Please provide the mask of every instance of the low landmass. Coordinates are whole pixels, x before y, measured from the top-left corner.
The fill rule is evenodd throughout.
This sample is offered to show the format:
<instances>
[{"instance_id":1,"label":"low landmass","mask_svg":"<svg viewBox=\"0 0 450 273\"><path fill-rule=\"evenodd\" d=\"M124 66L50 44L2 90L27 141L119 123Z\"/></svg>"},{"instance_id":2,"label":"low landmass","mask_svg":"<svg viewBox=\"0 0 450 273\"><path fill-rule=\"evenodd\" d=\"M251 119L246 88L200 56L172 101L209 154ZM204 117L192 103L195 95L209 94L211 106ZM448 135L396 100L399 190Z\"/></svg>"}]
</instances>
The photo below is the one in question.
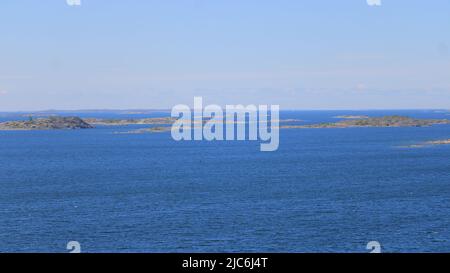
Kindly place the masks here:
<instances>
[{"instance_id":1,"label":"low landmass","mask_svg":"<svg viewBox=\"0 0 450 273\"><path fill-rule=\"evenodd\" d=\"M115 134L136 134L153 133L158 133L169 132L171 131L171 127L169 126L165 126L159 127L159 126L157 127L145 128L133 130L132 131L120 132L115 132Z\"/></svg>"},{"instance_id":2,"label":"low landmass","mask_svg":"<svg viewBox=\"0 0 450 273\"><path fill-rule=\"evenodd\" d=\"M114 126L137 125L171 125L178 119L170 117L147 118L137 119L106 119L92 118L82 119L78 117L67 117L51 116L46 118L33 118L23 121L11 121L0 123L0 130L39 130L62 129L83 129L94 128L94 125ZM420 119L403 116L391 116L364 118L358 119L349 119L336 122L301 125L281 125L279 129L293 129L316 128L342 128L365 127L425 127L440 124L450 124L450 120L446 119ZM159 132L163 132L170 131L170 126L158 126L156 127L146 128L130 131L132 133ZM279 120L278 122L297 122L300 120L289 119L287 120ZM204 119L202 123L206 123L209 119ZM225 121L228 122L240 123L236 121Z\"/></svg>"},{"instance_id":3,"label":"low landmass","mask_svg":"<svg viewBox=\"0 0 450 273\"><path fill-rule=\"evenodd\" d=\"M332 118L343 119L364 119L369 118L369 116L363 115L339 115L341 116L336 116Z\"/></svg>"},{"instance_id":4,"label":"low landmass","mask_svg":"<svg viewBox=\"0 0 450 273\"><path fill-rule=\"evenodd\" d=\"M25 121L11 121L0 123L0 130L46 130L69 129L89 129L94 127L90 124L78 117L50 117L46 118L37 118L35 119L31 118Z\"/></svg>"},{"instance_id":5,"label":"low landmass","mask_svg":"<svg viewBox=\"0 0 450 273\"><path fill-rule=\"evenodd\" d=\"M443 140L438 140L423 142L421 143L404 146L399 146L399 148L422 148L431 146L442 145L450 145L450 139L447 139Z\"/></svg>"},{"instance_id":6,"label":"low landmass","mask_svg":"<svg viewBox=\"0 0 450 273\"><path fill-rule=\"evenodd\" d=\"M174 123L174 122L179 119L171 117L161 117L157 118L153 118L131 119L112 119L90 118L83 119L88 123L93 125L114 126L138 125L170 125ZM302 120L294 119L286 119L277 121L281 123L284 122L299 122ZM203 124L212 119L210 118L203 118L203 121L193 121L193 124L198 124L202 122ZM233 121L226 120L225 119L224 123L232 123ZM234 121L236 123L247 123L245 122L240 122Z\"/></svg>"},{"instance_id":7,"label":"low landmass","mask_svg":"<svg viewBox=\"0 0 450 273\"><path fill-rule=\"evenodd\" d=\"M92 118L88 118L84 119L86 122L92 125L116 126L137 125L148 125L167 124L171 124L176 121L176 118L168 117L162 117L160 118L153 118L131 119L110 119Z\"/></svg>"},{"instance_id":8,"label":"low landmass","mask_svg":"<svg viewBox=\"0 0 450 273\"><path fill-rule=\"evenodd\" d=\"M446 139L446 140L428 141L427 143L431 145L450 145L450 139Z\"/></svg>"},{"instance_id":9,"label":"low landmass","mask_svg":"<svg viewBox=\"0 0 450 273\"><path fill-rule=\"evenodd\" d=\"M342 128L365 127L425 127L440 124L450 124L450 120L446 119L418 119L409 117L401 116L385 116L383 117L375 117L362 119L352 120L347 120L331 123L324 123L304 125L293 125L281 126L280 128L284 129L309 128Z\"/></svg>"}]
</instances>

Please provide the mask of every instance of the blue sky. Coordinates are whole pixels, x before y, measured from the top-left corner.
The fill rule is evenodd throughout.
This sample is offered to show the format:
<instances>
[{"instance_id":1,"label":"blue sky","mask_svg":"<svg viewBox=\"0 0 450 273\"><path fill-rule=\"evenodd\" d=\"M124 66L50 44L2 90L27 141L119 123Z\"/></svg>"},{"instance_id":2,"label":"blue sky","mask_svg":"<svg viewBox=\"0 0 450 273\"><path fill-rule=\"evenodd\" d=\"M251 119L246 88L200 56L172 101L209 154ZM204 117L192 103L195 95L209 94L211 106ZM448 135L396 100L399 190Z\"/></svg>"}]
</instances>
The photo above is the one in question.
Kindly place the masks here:
<instances>
[{"instance_id":1,"label":"blue sky","mask_svg":"<svg viewBox=\"0 0 450 273\"><path fill-rule=\"evenodd\" d=\"M1 0L0 5L0 111L58 109L93 109L170 108L177 103L192 104L194 95L203 95L205 103L230 104L279 104L282 109L325 109L450 108L450 0L382 0L382 5L377 7L368 6L365 0L276 0L83 0L80 7L69 7L64 0Z\"/></svg>"}]
</instances>

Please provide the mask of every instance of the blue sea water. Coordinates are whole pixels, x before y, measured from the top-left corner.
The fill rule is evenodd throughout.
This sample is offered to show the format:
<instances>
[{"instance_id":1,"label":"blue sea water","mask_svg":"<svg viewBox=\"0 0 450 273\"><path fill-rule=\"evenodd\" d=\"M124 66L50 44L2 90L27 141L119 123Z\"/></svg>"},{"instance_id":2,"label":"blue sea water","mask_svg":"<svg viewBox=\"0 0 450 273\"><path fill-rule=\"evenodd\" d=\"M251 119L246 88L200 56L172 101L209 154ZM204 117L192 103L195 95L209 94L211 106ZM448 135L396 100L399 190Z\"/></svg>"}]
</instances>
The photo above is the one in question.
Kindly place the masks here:
<instances>
[{"instance_id":1,"label":"blue sea water","mask_svg":"<svg viewBox=\"0 0 450 273\"><path fill-rule=\"evenodd\" d=\"M134 127L100 127L91 130L57 131L0 131L0 252L67 252L66 245L69 241L79 241L83 252L367 252L366 245L369 241L379 241L384 252L450 252L450 145L416 148L399 147L431 140L450 139L450 126L442 125L425 128L369 128L280 130L280 149L275 152L259 152L259 142L175 142L168 133L140 134L114 134ZM397 114L425 118L450 118L447 112L430 110L412 111L285 111L280 117L300 119L307 123L335 121L334 116L346 114L378 116ZM118 117L110 112L102 116Z\"/></svg>"}]
</instances>

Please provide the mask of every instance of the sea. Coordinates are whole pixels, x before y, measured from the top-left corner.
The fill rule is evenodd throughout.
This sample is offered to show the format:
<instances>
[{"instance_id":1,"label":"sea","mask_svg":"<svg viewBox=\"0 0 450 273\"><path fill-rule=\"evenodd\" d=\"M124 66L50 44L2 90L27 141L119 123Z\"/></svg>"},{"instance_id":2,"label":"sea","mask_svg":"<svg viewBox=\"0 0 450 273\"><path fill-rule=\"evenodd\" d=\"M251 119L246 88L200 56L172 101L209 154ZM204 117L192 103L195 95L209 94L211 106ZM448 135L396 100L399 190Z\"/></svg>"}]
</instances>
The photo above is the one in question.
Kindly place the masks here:
<instances>
[{"instance_id":1,"label":"sea","mask_svg":"<svg viewBox=\"0 0 450 273\"><path fill-rule=\"evenodd\" d=\"M151 125L128 126L99 126L94 129L39 131L0 131L0 252L68 252L68 242L78 241L82 252L150 252L165 253L192 252L196 253L211 252L369 252L366 245L372 241L378 242L382 252L450 252L450 145L413 146L427 141L450 139L450 125L403 128L281 129L279 150L272 152L261 152L259 141L173 141L170 132L137 134L122 133ZM300 124L335 122L338 115L366 115L370 116L401 115L420 118L450 118L450 112L442 110L389 110L361 111L281 111L281 119L298 119ZM167 112L153 112L144 114L98 111L60 114L81 117L132 118L168 116ZM25 118L19 113L0 113L0 121Z\"/></svg>"}]
</instances>

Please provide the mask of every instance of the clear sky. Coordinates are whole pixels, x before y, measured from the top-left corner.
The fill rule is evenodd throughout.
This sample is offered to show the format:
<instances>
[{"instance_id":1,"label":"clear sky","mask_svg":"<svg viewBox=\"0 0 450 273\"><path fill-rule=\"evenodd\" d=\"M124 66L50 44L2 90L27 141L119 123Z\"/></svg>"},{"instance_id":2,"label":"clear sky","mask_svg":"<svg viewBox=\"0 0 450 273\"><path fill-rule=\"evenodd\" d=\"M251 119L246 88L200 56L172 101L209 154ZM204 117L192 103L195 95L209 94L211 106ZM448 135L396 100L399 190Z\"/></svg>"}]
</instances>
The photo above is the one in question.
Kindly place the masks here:
<instances>
[{"instance_id":1,"label":"clear sky","mask_svg":"<svg viewBox=\"0 0 450 273\"><path fill-rule=\"evenodd\" d=\"M450 0L382 0L382 6L369 6L365 0L126 0L82 0L82 6L68 6L65 0L0 0L0 111L59 109L93 109L170 108L177 103L192 104L194 95L203 95L205 103L229 104L279 104L284 109L450 108Z\"/></svg>"}]
</instances>

